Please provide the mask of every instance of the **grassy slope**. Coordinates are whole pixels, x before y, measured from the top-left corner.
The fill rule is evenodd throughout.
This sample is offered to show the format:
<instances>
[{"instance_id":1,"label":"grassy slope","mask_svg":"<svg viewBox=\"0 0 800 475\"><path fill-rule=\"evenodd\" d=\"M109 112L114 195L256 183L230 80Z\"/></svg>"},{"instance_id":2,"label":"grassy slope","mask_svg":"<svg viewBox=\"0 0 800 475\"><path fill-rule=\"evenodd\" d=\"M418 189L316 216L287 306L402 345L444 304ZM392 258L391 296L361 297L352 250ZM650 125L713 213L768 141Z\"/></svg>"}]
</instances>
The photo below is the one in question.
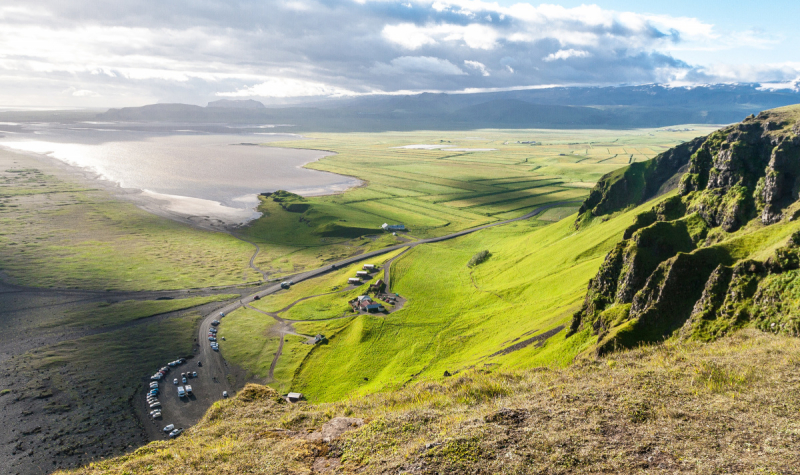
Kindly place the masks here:
<instances>
[{"instance_id":1,"label":"grassy slope","mask_svg":"<svg viewBox=\"0 0 800 475\"><path fill-rule=\"evenodd\" d=\"M398 258L392 268L393 290L410 300L403 309L389 316L363 316L353 319L337 333L329 335L329 343L313 349L296 375L292 389L304 392L312 401L331 401L350 395L393 389L416 379L438 379L445 371L454 372L476 366L526 367L540 365L565 365L589 343L587 339L573 338L565 342L563 330L539 348L534 344L505 355L490 356L502 349L567 323L582 300L588 279L593 276L606 253L641 208L576 232L570 218L548 226L535 222L514 224L488 230L450 241L417 247ZM465 266L474 254L485 249L493 254L488 261L472 269Z\"/></svg>"},{"instance_id":2,"label":"grassy slope","mask_svg":"<svg viewBox=\"0 0 800 475\"><path fill-rule=\"evenodd\" d=\"M298 283L289 290L270 295L250 305L265 311L275 312L283 309L302 297L333 292L337 293L309 299L299 303L286 312L280 314L281 318L292 320L307 320L341 317L345 312L351 313L347 301L366 292L367 284L354 288L347 286L347 278L354 276L356 270L361 270L363 262L329 273L323 277ZM266 378L281 336L273 330L275 320L270 317L250 309L238 309L229 314L220 326L219 336L227 339L219 345L226 360L246 369L253 378ZM291 389L295 371L313 347L305 344L305 338L288 335L285 341L282 355L275 370L275 380L270 383L280 390L285 392ZM353 319L340 319L329 321L295 323L294 328L299 333L313 335L318 334L333 335ZM404 251L402 249L374 259L373 263L380 266ZM373 282L383 275L381 270L374 274Z\"/></svg>"},{"instance_id":3,"label":"grassy slope","mask_svg":"<svg viewBox=\"0 0 800 475\"><path fill-rule=\"evenodd\" d=\"M278 403L274 392L250 385L234 399L215 403L202 422L177 440L152 443L127 456L96 463L73 472L83 474L182 473L312 473L312 466L337 468L337 473L625 473L785 473L798 465L797 433L799 344L796 338L744 331L711 344L674 343L642 348L562 369L514 372L471 372L439 382L417 383L399 391L319 405ZM363 419L364 425L329 442L308 440L308 432L318 431L328 420L342 416Z\"/></svg>"}]
</instances>

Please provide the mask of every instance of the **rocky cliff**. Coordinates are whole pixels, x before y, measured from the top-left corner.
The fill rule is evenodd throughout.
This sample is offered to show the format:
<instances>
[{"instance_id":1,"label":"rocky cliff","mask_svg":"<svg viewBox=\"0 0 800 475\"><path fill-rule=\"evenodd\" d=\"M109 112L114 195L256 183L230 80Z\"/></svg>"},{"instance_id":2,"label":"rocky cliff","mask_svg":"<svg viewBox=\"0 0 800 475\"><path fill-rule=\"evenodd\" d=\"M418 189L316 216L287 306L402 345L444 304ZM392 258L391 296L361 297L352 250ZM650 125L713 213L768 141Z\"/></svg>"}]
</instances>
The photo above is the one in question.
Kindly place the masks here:
<instances>
[{"instance_id":1,"label":"rocky cliff","mask_svg":"<svg viewBox=\"0 0 800 475\"><path fill-rule=\"evenodd\" d=\"M796 334L800 329L800 318L796 317L800 292L799 270L800 264L800 202L800 106L764 112L705 137L681 145L647 162L632 165L602 178L583 205L576 226L580 228L591 220L640 204L656 196L652 209L636 216L623 238L606 257L596 276L590 281L582 307L573 315L571 334L587 329L598 336L598 353L678 335L684 338L713 339L741 326L755 326L762 329Z\"/></svg>"}]
</instances>

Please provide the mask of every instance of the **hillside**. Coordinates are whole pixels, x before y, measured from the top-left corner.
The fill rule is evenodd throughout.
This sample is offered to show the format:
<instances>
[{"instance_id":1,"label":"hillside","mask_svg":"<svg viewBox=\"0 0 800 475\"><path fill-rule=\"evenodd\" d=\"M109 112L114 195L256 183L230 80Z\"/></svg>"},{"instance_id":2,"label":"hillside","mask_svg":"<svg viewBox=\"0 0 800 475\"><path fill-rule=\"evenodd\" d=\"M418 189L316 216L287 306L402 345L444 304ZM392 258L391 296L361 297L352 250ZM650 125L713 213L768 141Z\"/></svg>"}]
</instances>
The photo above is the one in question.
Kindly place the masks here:
<instances>
[{"instance_id":1,"label":"hillside","mask_svg":"<svg viewBox=\"0 0 800 475\"><path fill-rule=\"evenodd\" d=\"M676 187L661 203L636 216L635 223L625 231L624 237L608 255L589 287L582 308L574 316L570 332L585 330L597 335L598 353L678 335L682 338L710 340L745 326L796 335L800 329L795 310L800 262L800 233L798 192L800 183L800 141L798 124L800 106L771 110L686 144L651 161L630 166L602 178L582 208L576 226L598 219L608 219L616 211L640 203L668 183Z\"/></svg>"},{"instance_id":2,"label":"hillside","mask_svg":"<svg viewBox=\"0 0 800 475\"><path fill-rule=\"evenodd\" d=\"M356 266L340 269L230 313L220 327L223 356L283 392L303 391L308 402L292 405L282 403L274 389L250 384L234 400L215 403L198 426L176 441L153 443L129 455L85 467L78 473L169 473L190 467L199 473L486 473L511 472L590 473L605 471L779 472L798 463L795 419L798 357L797 278L800 274L799 169L798 107L771 110L603 176L576 214L550 225L545 219L512 223L451 240L427 244L376 261L405 303L388 315L349 314L343 310L359 289L344 286ZM301 338L280 338L283 355L279 360L273 322L262 314L280 314L280 320L301 335L325 334L324 344L307 346ZM301 200L281 194L275 207L305 205Z\"/></svg>"},{"instance_id":3,"label":"hillside","mask_svg":"<svg viewBox=\"0 0 800 475\"><path fill-rule=\"evenodd\" d=\"M249 384L235 399L217 402L199 424L174 441L154 442L126 456L92 464L70 473L88 474L181 473L218 474L265 473L275 474L392 473L444 474L551 473L782 473L798 464L797 435L798 339L750 330L711 343L675 343L639 349L563 369L514 372L469 371L438 382L415 384L393 392L325 404L285 404L271 388Z\"/></svg>"}]
</instances>

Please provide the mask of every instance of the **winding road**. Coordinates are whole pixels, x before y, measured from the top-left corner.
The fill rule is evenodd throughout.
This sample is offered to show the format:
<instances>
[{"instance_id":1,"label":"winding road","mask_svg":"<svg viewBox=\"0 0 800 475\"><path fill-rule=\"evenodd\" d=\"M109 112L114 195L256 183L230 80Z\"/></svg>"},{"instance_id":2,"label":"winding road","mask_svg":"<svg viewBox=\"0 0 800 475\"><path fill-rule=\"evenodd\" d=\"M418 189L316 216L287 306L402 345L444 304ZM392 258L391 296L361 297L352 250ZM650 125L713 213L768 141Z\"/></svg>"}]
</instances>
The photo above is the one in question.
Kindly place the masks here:
<instances>
[{"instance_id":1,"label":"winding road","mask_svg":"<svg viewBox=\"0 0 800 475\"><path fill-rule=\"evenodd\" d=\"M318 277L347 265L366 260L404 248L410 249L420 245L445 241L486 229L515 222L527 220L553 207L569 204L579 203L578 200L552 203L539 207L520 217L488 224L447 235L400 244L362 254L345 259L334 264L303 272L286 278L296 283ZM205 317L200 326L198 340L200 347L198 358L213 365L214 372L226 375L226 364L221 354L213 351L207 341L206 336L213 320L218 318L220 314L227 314L239 308L244 307L263 313L275 319L279 322L287 324L292 332L291 321L280 318L277 314L290 308L298 302L315 296L301 298L280 311L272 313L259 310L249 305L253 301L275 293L282 290L281 285L277 283L267 288L243 297L236 301ZM275 367L282 352L284 337L282 331L280 346L269 370L269 380L273 379ZM250 266L266 277L266 273L255 267L254 261L259 251L258 245L242 239L256 247L256 251L250 262ZM384 267L384 281L389 285L389 262ZM223 377L224 390L231 391L231 384ZM338 319L348 317L334 317Z\"/></svg>"}]
</instances>

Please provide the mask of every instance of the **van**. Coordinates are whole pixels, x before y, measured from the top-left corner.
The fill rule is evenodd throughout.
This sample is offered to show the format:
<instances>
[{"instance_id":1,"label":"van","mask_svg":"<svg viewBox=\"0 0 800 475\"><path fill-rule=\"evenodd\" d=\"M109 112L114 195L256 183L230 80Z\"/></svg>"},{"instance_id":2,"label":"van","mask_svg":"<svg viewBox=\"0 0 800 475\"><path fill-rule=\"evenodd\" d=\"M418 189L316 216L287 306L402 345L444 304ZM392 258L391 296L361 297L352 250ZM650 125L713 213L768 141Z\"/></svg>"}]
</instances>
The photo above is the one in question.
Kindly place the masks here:
<instances>
[{"instance_id":1,"label":"van","mask_svg":"<svg viewBox=\"0 0 800 475\"><path fill-rule=\"evenodd\" d=\"M178 394L179 398L182 398L186 396L185 388L183 386L179 386L178 389Z\"/></svg>"},{"instance_id":2,"label":"van","mask_svg":"<svg viewBox=\"0 0 800 475\"><path fill-rule=\"evenodd\" d=\"M186 385L185 387L185 391L187 396L192 396L192 389L191 385Z\"/></svg>"}]
</instances>

